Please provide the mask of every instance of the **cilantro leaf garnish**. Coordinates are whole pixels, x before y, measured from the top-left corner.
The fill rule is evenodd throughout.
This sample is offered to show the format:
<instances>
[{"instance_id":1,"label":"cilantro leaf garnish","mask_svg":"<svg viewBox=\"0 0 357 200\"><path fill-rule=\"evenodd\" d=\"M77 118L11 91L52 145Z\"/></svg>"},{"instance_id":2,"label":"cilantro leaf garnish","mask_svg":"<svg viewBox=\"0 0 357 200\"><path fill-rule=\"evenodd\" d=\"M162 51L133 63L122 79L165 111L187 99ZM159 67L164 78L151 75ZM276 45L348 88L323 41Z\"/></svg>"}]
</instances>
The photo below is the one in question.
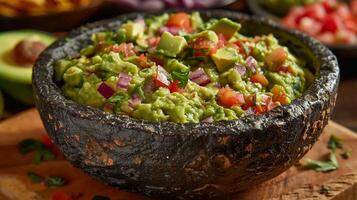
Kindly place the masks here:
<instances>
[{"instance_id":1,"label":"cilantro leaf garnish","mask_svg":"<svg viewBox=\"0 0 357 200\"><path fill-rule=\"evenodd\" d=\"M119 93L111 97L107 100L109 103L118 103L120 104L124 101L128 99L128 95L125 93Z\"/></svg>"},{"instance_id":2,"label":"cilantro leaf garnish","mask_svg":"<svg viewBox=\"0 0 357 200\"><path fill-rule=\"evenodd\" d=\"M64 186L66 184L66 180L63 178L58 176L54 176L52 177L48 177L46 183L48 187L57 187Z\"/></svg>"},{"instance_id":3,"label":"cilantro leaf garnish","mask_svg":"<svg viewBox=\"0 0 357 200\"><path fill-rule=\"evenodd\" d=\"M27 174L29 178L30 178L32 183L39 183L43 181L43 177L42 177L37 174L33 172L28 172Z\"/></svg>"},{"instance_id":4,"label":"cilantro leaf garnish","mask_svg":"<svg viewBox=\"0 0 357 200\"><path fill-rule=\"evenodd\" d=\"M133 89L133 93L134 93L138 95L143 99L145 99L145 95L142 87L144 87L140 84L134 87L136 88Z\"/></svg>"},{"instance_id":5,"label":"cilantro leaf garnish","mask_svg":"<svg viewBox=\"0 0 357 200\"><path fill-rule=\"evenodd\" d=\"M342 147L341 139L333 135L331 135L329 140L328 143L328 148L332 150L333 151L334 151L339 148L343 148Z\"/></svg>"},{"instance_id":6,"label":"cilantro leaf garnish","mask_svg":"<svg viewBox=\"0 0 357 200\"><path fill-rule=\"evenodd\" d=\"M309 168L319 172L326 172L335 170L339 168L339 165L337 161L335 153L331 152L333 153L330 153L329 160L327 161L321 161L313 160L309 159L307 162L307 167L309 167Z\"/></svg>"},{"instance_id":7,"label":"cilantro leaf garnish","mask_svg":"<svg viewBox=\"0 0 357 200\"><path fill-rule=\"evenodd\" d=\"M352 149L346 149L345 151L341 153L341 155L344 159L348 159L352 154Z\"/></svg>"},{"instance_id":8,"label":"cilantro leaf garnish","mask_svg":"<svg viewBox=\"0 0 357 200\"><path fill-rule=\"evenodd\" d=\"M49 187L57 187L64 186L67 182L64 178L57 176L48 176L44 177L39 175L36 173L32 172L28 172L27 174L29 178L30 178L32 183L36 184L37 183L42 183Z\"/></svg>"},{"instance_id":9,"label":"cilantro leaf garnish","mask_svg":"<svg viewBox=\"0 0 357 200\"><path fill-rule=\"evenodd\" d=\"M183 88L187 85L188 81L189 75L190 70L189 69L187 70L183 70L185 71L180 70L176 70L172 71L172 76L174 80L178 80L179 82L178 86L181 88Z\"/></svg>"},{"instance_id":10,"label":"cilantro leaf garnish","mask_svg":"<svg viewBox=\"0 0 357 200\"><path fill-rule=\"evenodd\" d=\"M36 152L32 162L36 164L40 164L42 161L47 160L54 160L55 158L55 154L42 143L40 141L33 139L26 139L22 141L17 145L21 154L23 154L23 155L28 153L34 151Z\"/></svg>"},{"instance_id":11,"label":"cilantro leaf garnish","mask_svg":"<svg viewBox=\"0 0 357 200\"><path fill-rule=\"evenodd\" d=\"M34 139L26 139L22 141L18 144L18 147L21 154L26 154L32 151L38 150L42 148L43 148L43 144L41 142Z\"/></svg>"}]
</instances>

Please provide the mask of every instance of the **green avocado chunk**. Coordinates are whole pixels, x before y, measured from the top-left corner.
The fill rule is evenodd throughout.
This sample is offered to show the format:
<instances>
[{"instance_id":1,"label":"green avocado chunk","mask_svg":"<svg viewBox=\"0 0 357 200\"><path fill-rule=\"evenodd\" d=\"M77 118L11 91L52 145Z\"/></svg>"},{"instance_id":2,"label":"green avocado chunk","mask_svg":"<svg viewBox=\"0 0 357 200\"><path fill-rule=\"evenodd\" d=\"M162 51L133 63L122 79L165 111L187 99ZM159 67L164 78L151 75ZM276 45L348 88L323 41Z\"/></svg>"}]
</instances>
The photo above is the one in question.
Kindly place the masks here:
<instances>
[{"instance_id":1,"label":"green avocado chunk","mask_svg":"<svg viewBox=\"0 0 357 200\"><path fill-rule=\"evenodd\" d=\"M175 57L187 46L187 42L186 41L183 37L179 36L174 36L170 33L168 32L164 32L161 37L160 41L157 47L157 50L163 54L169 57Z\"/></svg>"},{"instance_id":2,"label":"green avocado chunk","mask_svg":"<svg viewBox=\"0 0 357 200\"><path fill-rule=\"evenodd\" d=\"M201 32L194 34L196 35L193 35L192 39L203 38L213 42L213 43L217 43L218 42L218 38L217 34L213 31L209 30L206 30Z\"/></svg>"},{"instance_id":3,"label":"green avocado chunk","mask_svg":"<svg viewBox=\"0 0 357 200\"><path fill-rule=\"evenodd\" d=\"M136 40L136 39L142 35L143 35L145 28L144 24L142 23L129 22L127 23L122 25L122 30L125 30L126 38L127 40L132 41Z\"/></svg>"},{"instance_id":4,"label":"green avocado chunk","mask_svg":"<svg viewBox=\"0 0 357 200\"><path fill-rule=\"evenodd\" d=\"M239 23L234 22L227 18L222 18L211 27L210 30L212 30L216 33L218 34L222 33L226 40L229 40L236 32L240 30L241 26Z\"/></svg>"},{"instance_id":5,"label":"green avocado chunk","mask_svg":"<svg viewBox=\"0 0 357 200\"><path fill-rule=\"evenodd\" d=\"M238 54L236 50L234 48L230 47L225 47L217 50L217 52L211 56L211 57L215 64L219 72L222 72L227 70L230 68L232 68L238 59Z\"/></svg>"}]
</instances>

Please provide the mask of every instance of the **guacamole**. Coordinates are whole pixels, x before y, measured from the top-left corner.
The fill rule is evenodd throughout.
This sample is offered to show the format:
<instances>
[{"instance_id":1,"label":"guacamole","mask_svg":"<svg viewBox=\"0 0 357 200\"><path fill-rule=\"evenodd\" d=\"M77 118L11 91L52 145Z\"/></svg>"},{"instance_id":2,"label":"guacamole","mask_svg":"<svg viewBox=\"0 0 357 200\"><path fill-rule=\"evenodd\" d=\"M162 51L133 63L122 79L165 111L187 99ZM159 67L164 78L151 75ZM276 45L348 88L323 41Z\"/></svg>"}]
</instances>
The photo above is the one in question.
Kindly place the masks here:
<instances>
[{"instance_id":1,"label":"guacamole","mask_svg":"<svg viewBox=\"0 0 357 200\"><path fill-rule=\"evenodd\" d=\"M191 14L181 13L165 14L146 19L139 18L135 20L125 22L114 31L98 32L92 35L92 44L83 48L78 56L60 60L55 63L55 79L61 88L65 97L84 105L92 106L114 114L125 115L135 118L157 121L169 121L179 123L189 123L210 122L226 120L234 120L247 115L264 113L278 106L288 104L293 100L301 96L313 77L311 73L304 67L304 63L289 52L288 48L280 45L278 41L272 34L253 37L248 37L238 33L242 25L226 18L203 21L197 11Z\"/></svg>"}]
</instances>

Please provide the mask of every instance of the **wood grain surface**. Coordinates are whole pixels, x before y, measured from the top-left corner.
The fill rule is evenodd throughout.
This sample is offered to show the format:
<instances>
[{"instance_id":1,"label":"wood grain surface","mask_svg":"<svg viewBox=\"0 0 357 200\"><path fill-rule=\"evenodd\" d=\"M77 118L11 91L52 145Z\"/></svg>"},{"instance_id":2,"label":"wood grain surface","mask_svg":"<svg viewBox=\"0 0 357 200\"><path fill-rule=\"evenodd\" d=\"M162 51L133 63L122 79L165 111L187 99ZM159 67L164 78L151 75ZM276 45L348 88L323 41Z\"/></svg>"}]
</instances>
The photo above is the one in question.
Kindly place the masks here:
<instances>
[{"instance_id":1,"label":"wood grain surface","mask_svg":"<svg viewBox=\"0 0 357 200\"><path fill-rule=\"evenodd\" d=\"M31 138L41 139L46 133L39 117L38 113L35 109L31 109L0 123L0 200L14 199L15 200L25 200L29 199L42 200L51 199L52 192L59 191L75 196L81 193L82 197L78 200L90 200L96 195L108 196L112 200L149 200L149 198L114 189L88 176L78 169L74 168L58 153L56 160L44 162L38 165L32 163L33 154L21 155L18 151L17 145L21 140ZM348 159L342 159L340 155L337 156L341 167L335 171L327 173L319 173L312 170L305 170L297 166L292 167L288 170L277 177L260 185L256 185L248 190L228 197L218 199L247 200L266 200L270 199L283 200L309 200L322 199L345 200L357 200L357 137L355 133L331 121L325 129L323 134L320 139L309 152L302 161L306 158L317 159L324 159L329 151L326 147L329 138L332 133L342 139L344 146L352 149L352 156ZM68 180L68 184L59 188L49 188L42 184L32 184L27 175L28 172L35 172L42 176L61 176Z\"/></svg>"}]
</instances>

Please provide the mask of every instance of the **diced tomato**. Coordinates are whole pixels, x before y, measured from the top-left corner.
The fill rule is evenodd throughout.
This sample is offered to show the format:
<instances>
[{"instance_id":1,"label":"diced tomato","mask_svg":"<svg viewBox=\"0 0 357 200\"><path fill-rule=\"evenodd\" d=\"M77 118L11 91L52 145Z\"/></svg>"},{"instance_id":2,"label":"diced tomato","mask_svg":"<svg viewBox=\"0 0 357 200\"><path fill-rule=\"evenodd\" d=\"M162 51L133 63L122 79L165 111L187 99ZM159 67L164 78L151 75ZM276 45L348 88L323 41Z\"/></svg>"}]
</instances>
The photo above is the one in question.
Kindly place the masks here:
<instances>
[{"instance_id":1,"label":"diced tomato","mask_svg":"<svg viewBox=\"0 0 357 200\"><path fill-rule=\"evenodd\" d=\"M65 193L60 191L55 191L52 195L51 200L73 200L73 198Z\"/></svg>"},{"instance_id":2,"label":"diced tomato","mask_svg":"<svg viewBox=\"0 0 357 200\"><path fill-rule=\"evenodd\" d=\"M266 77L262 74L255 74L250 77L250 81L254 83L259 83L263 86L265 87L269 85L269 82Z\"/></svg>"},{"instance_id":3,"label":"diced tomato","mask_svg":"<svg viewBox=\"0 0 357 200\"><path fill-rule=\"evenodd\" d=\"M300 30L309 34L313 36L319 33L321 29L321 23L319 22L315 19L309 17L305 17L303 18L302 18L299 24L299 30Z\"/></svg>"},{"instance_id":4,"label":"diced tomato","mask_svg":"<svg viewBox=\"0 0 357 200\"><path fill-rule=\"evenodd\" d=\"M344 21L346 28L347 29L351 31L352 31L357 34L357 17L355 17L353 18L344 20Z\"/></svg>"},{"instance_id":5,"label":"diced tomato","mask_svg":"<svg viewBox=\"0 0 357 200\"><path fill-rule=\"evenodd\" d=\"M192 45L194 50L194 56L205 56L214 54L217 50L217 45L213 42L204 38L199 38L195 40Z\"/></svg>"},{"instance_id":6,"label":"diced tomato","mask_svg":"<svg viewBox=\"0 0 357 200\"><path fill-rule=\"evenodd\" d=\"M47 134L44 136L43 137L41 141L43 145L49 148L53 146L53 144L49 136Z\"/></svg>"},{"instance_id":7,"label":"diced tomato","mask_svg":"<svg viewBox=\"0 0 357 200\"><path fill-rule=\"evenodd\" d=\"M161 37L151 37L147 39L149 46L149 47L154 48L156 48L160 41Z\"/></svg>"},{"instance_id":8,"label":"diced tomato","mask_svg":"<svg viewBox=\"0 0 357 200\"><path fill-rule=\"evenodd\" d=\"M357 13L357 0L352 0L350 3L350 8L353 16L354 14L356 17Z\"/></svg>"},{"instance_id":9,"label":"diced tomato","mask_svg":"<svg viewBox=\"0 0 357 200\"><path fill-rule=\"evenodd\" d=\"M323 0L322 4L323 4L324 7L327 12L333 12L336 8L338 4L338 1L336 0Z\"/></svg>"},{"instance_id":10,"label":"diced tomato","mask_svg":"<svg viewBox=\"0 0 357 200\"><path fill-rule=\"evenodd\" d=\"M140 54L140 56L138 58L138 62L141 68L145 68L150 67L150 63L149 65L148 60L146 56L144 55L146 54Z\"/></svg>"},{"instance_id":11,"label":"diced tomato","mask_svg":"<svg viewBox=\"0 0 357 200\"><path fill-rule=\"evenodd\" d=\"M283 24L288 27L292 27L292 28L296 26L300 21L303 16L304 18L305 13L305 9L302 7L294 7L288 14L287 16L283 18L282 23Z\"/></svg>"},{"instance_id":12,"label":"diced tomato","mask_svg":"<svg viewBox=\"0 0 357 200\"><path fill-rule=\"evenodd\" d=\"M134 50L134 46L133 43L122 43L119 45L116 44L111 47L112 52L123 53L124 57L128 57L132 56L136 54Z\"/></svg>"},{"instance_id":13,"label":"diced tomato","mask_svg":"<svg viewBox=\"0 0 357 200\"><path fill-rule=\"evenodd\" d=\"M208 49L212 47L213 44L214 46L213 42L204 38L197 38L194 42L192 46L193 46L194 49Z\"/></svg>"},{"instance_id":14,"label":"diced tomato","mask_svg":"<svg viewBox=\"0 0 357 200\"><path fill-rule=\"evenodd\" d=\"M338 29L338 20L336 15L332 14L327 16L326 17L322 22L321 32L323 33L326 32L330 32L335 33Z\"/></svg>"},{"instance_id":15,"label":"diced tomato","mask_svg":"<svg viewBox=\"0 0 357 200\"><path fill-rule=\"evenodd\" d=\"M252 95L248 95L244 96L245 102L243 106L242 104L242 109L245 110L246 110L252 107L256 104L256 95L254 94L250 94Z\"/></svg>"},{"instance_id":16,"label":"diced tomato","mask_svg":"<svg viewBox=\"0 0 357 200\"><path fill-rule=\"evenodd\" d=\"M245 56L245 51L243 46L240 40L237 41L232 44L236 45L234 47L240 54L244 54L244 57L248 56L246 54Z\"/></svg>"},{"instance_id":17,"label":"diced tomato","mask_svg":"<svg viewBox=\"0 0 357 200\"><path fill-rule=\"evenodd\" d=\"M262 114L268 111L266 106L258 105L254 107L254 112L257 114Z\"/></svg>"},{"instance_id":18,"label":"diced tomato","mask_svg":"<svg viewBox=\"0 0 357 200\"><path fill-rule=\"evenodd\" d=\"M276 85L274 85L272 89L271 90L272 94L273 92L273 101L275 102L279 102L283 105L285 105L289 103L289 100L286 94L285 90L282 86Z\"/></svg>"},{"instance_id":19,"label":"diced tomato","mask_svg":"<svg viewBox=\"0 0 357 200\"><path fill-rule=\"evenodd\" d=\"M282 72L287 73L294 74L294 73L293 69L289 66L280 66L276 68L277 73L278 72Z\"/></svg>"},{"instance_id":20,"label":"diced tomato","mask_svg":"<svg viewBox=\"0 0 357 200\"><path fill-rule=\"evenodd\" d=\"M177 80L175 81L173 81L168 87L171 93L176 92L182 92L186 91L184 89L179 87L178 84L181 83Z\"/></svg>"},{"instance_id":21,"label":"diced tomato","mask_svg":"<svg viewBox=\"0 0 357 200\"><path fill-rule=\"evenodd\" d=\"M222 33L221 32L218 36L219 39L217 45L217 49L224 47L227 43L227 41Z\"/></svg>"},{"instance_id":22,"label":"diced tomato","mask_svg":"<svg viewBox=\"0 0 357 200\"><path fill-rule=\"evenodd\" d=\"M245 103L244 97L242 93L237 92L230 88L231 87L226 86L226 87L220 89L218 94L218 98L220 105L227 107L229 107L237 105L241 105Z\"/></svg>"},{"instance_id":23,"label":"diced tomato","mask_svg":"<svg viewBox=\"0 0 357 200\"><path fill-rule=\"evenodd\" d=\"M181 12L170 15L170 16L168 20L166 25L169 27L176 27L181 28L188 32L191 32L192 30L191 22L190 20L190 16L186 13Z\"/></svg>"},{"instance_id":24,"label":"diced tomato","mask_svg":"<svg viewBox=\"0 0 357 200\"><path fill-rule=\"evenodd\" d=\"M357 43L357 38L356 34L350 31L346 30L341 30L337 32L336 35L335 39L335 43L342 44L352 44Z\"/></svg>"},{"instance_id":25,"label":"diced tomato","mask_svg":"<svg viewBox=\"0 0 357 200\"><path fill-rule=\"evenodd\" d=\"M320 34L315 37L323 43L326 44L333 44L335 40L334 34L330 32L327 32Z\"/></svg>"},{"instance_id":26,"label":"diced tomato","mask_svg":"<svg viewBox=\"0 0 357 200\"><path fill-rule=\"evenodd\" d=\"M326 15L327 14L325 9L323 5L319 3L315 3L313 4L307 5L305 8L305 12L304 17L307 17L305 16L312 18L316 20L322 20Z\"/></svg>"},{"instance_id":27,"label":"diced tomato","mask_svg":"<svg viewBox=\"0 0 357 200\"><path fill-rule=\"evenodd\" d=\"M279 65L283 63L287 58L288 54L287 53L284 49L285 48L280 47L274 50L266 56L265 61L269 66L275 65Z\"/></svg>"},{"instance_id":28,"label":"diced tomato","mask_svg":"<svg viewBox=\"0 0 357 200\"><path fill-rule=\"evenodd\" d=\"M168 86L172 83L168 80L169 75L167 71L162 67L161 66L157 66L157 71L154 77L154 80L156 87L170 87Z\"/></svg>"},{"instance_id":29,"label":"diced tomato","mask_svg":"<svg viewBox=\"0 0 357 200\"><path fill-rule=\"evenodd\" d=\"M336 14L344 20L350 19L352 16L350 10L346 4L341 4L339 5L338 6L336 12Z\"/></svg>"},{"instance_id":30,"label":"diced tomato","mask_svg":"<svg viewBox=\"0 0 357 200\"><path fill-rule=\"evenodd\" d=\"M171 93L176 92L180 91L179 90L179 86L178 88L179 81L175 80L177 81L172 82L168 87Z\"/></svg>"}]
</instances>

